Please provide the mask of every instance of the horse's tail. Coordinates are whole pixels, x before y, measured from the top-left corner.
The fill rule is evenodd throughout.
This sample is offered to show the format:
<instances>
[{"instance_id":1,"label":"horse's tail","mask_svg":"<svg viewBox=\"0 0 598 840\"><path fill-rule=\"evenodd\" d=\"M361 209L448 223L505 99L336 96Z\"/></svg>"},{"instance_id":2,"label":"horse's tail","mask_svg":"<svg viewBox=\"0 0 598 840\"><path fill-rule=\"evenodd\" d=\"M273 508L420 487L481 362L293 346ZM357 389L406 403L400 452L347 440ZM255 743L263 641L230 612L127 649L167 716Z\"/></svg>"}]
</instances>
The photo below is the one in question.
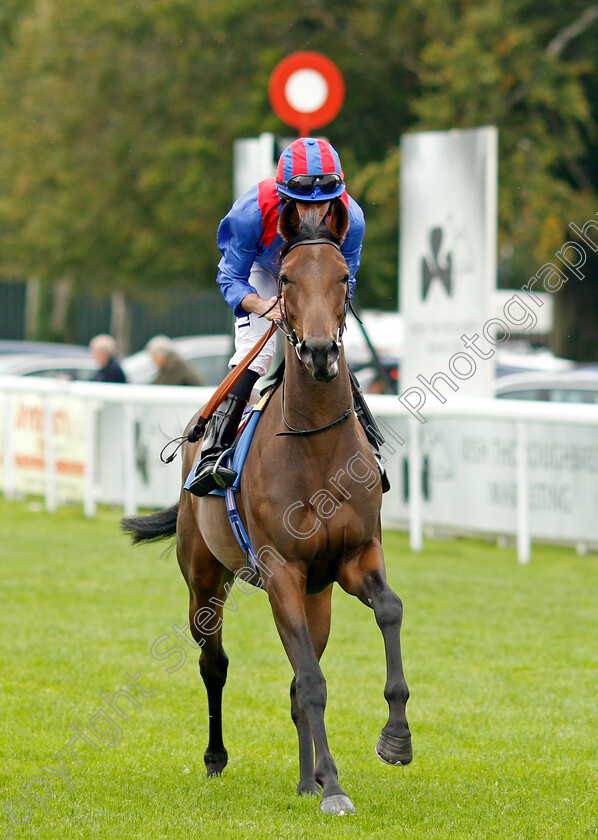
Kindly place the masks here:
<instances>
[{"instance_id":1,"label":"horse's tail","mask_svg":"<svg viewBox=\"0 0 598 840\"><path fill-rule=\"evenodd\" d=\"M175 536L179 504L175 505L146 516L136 516L126 517L121 520L121 529L130 534L133 544L149 541L157 541Z\"/></svg>"}]
</instances>

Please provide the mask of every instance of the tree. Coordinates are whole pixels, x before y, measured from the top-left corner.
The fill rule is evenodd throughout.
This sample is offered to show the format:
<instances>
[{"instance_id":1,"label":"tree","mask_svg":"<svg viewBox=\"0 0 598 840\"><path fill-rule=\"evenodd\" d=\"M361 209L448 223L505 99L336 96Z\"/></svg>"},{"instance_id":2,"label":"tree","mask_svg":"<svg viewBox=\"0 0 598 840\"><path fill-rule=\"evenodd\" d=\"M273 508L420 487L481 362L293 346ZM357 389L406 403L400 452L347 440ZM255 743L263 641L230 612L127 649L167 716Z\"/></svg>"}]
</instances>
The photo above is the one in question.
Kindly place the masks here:
<instances>
[{"instance_id":1,"label":"tree","mask_svg":"<svg viewBox=\"0 0 598 840\"><path fill-rule=\"evenodd\" d=\"M581 0L563 7L554 0L450 0L414 0L398 6L389 0L309 0L292 8L271 0L146 0L102 0L12 0L0 52L0 186L1 274L10 275L136 295L173 283L212 284L219 255L215 245L217 224L231 202L232 140L269 130L287 137L291 133L270 110L266 84L276 62L295 49L323 51L340 66L347 86L347 100L337 119L324 129L341 154L351 193L365 206L367 229L358 293L363 304L385 307L396 306L399 139L404 131L497 124L500 131L500 249L502 282L520 286L562 244L568 221L586 219L595 211L598 169L592 150L598 106L594 28L598 23Z\"/></svg>"}]
</instances>

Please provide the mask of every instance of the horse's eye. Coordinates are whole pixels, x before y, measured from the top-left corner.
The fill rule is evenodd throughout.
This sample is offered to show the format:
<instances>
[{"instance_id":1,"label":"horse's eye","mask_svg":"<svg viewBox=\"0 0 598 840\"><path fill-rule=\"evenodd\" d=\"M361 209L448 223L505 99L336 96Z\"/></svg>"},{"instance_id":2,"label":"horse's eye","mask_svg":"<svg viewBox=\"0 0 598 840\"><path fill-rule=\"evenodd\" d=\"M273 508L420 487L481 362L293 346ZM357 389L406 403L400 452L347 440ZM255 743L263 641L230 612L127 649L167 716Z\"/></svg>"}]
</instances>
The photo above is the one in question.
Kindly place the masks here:
<instances>
[{"instance_id":1,"label":"horse's eye","mask_svg":"<svg viewBox=\"0 0 598 840\"><path fill-rule=\"evenodd\" d=\"M279 278L279 281L282 287L288 284L288 278L286 275L282 274L281 274Z\"/></svg>"},{"instance_id":2,"label":"horse's eye","mask_svg":"<svg viewBox=\"0 0 598 840\"><path fill-rule=\"evenodd\" d=\"M350 276L351 275L347 274L342 278L342 282L345 284L347 284L348 283L350 279Z\"/></svg>"}]
</instances>

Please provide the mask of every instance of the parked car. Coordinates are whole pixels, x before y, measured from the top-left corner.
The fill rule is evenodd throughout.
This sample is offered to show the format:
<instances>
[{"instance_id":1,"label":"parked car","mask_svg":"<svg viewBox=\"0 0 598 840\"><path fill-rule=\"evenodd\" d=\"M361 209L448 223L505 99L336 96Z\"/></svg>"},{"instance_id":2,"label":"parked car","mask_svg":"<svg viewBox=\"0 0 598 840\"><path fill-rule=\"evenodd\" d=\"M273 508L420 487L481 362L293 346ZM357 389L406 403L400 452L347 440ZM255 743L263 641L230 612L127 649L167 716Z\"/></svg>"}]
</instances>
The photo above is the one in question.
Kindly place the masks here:
<instances>
[{"instance_id":1,"label":"parked car","mask_svg":"<svg viewBox=\"0 0 598 840\"><path fill-rule=\"evenodd\" d=\"M353 348L346 349L347 361L358 380L363 393L388 393L397 394L399 382L399 360L394 356L382 353L378 355L378 360L384 371L384 382L380 382L381 376L379 369L375 364L370 351L358 351Z\"/></svg>"},{"instance_id":2,"label":"parked car","mask_svg":"<svg viewBox=\"0 0 598 840\"><path fill-rule=\"evenodd\" d=\"M598 404L598 370L575 369L561 372L529 372L502 377L495 382L495 396L500 399L537 400L556 402L583 403Z\"/></svg>"},{"instance_id":3,"label":"parked car","mask_svg":"<svg viewBox=\"0 0 598 840\"><path fill-rule=\"evenodd\" d=\"M92 380L98 369L98 365L89 352L88 348L82 347L79 354L44 354L29 352L0 356L0 375L35 376L49 377L68 380ZM206 336L177 338L173 339L177 352L198 371L206 385L213 386L219 384L226 374L228 362L231 355L232 339L227 335L211 335ZM120 362L129 383L147 384L151 382L156 374L156 369L148 353L141 351L125 358Z\"/></svg>"},{"instance_id":4,"label":"parked car","mask_svg":"<svg viewBox=\"0 0 598 840\"><path fill-rule=\"evenodd\" d=\"M66 344L58 342L48 342L17 340L0 340L0 356L11 354L30 354L56 356L89 356L89 350L86 345Z\"/></svg>"},{"instance_id":5,"label":"parked car","mask_svg":"<svg viewBox=\"0 0 598 840\"><path fill-rule=\"evenodd\" d=\"M509 348L499 348L497 355L497 378L495 384L495 397L502 399L525 399L566 402L598 403L598 371L595 367L575 368L572 362L554 357L549 351L515 352ZM29 345L22 353L0 355L0 375L39 376L70 380L92 380L98 368L87 347L75 345L49 345L55 352L49 354L35 353ZM233 344L231 335L220 334L204 336L182 337L173 339L177 352L194 367L208 386L217 386L227 374ZM356 374L365 393L376 392L378 373L372 362L370 349L349 345L346 350L349 363ZM146 384L152 381L156 373L156 369L148 353L143 350L124 358L121 363L128 382ZM380 359L398 393L400 362L396 356L381 352ZM509 369L522 372L506 374ZM22 342L7 342L12 345Z\"/></svg>"},{"instance_id":6,"label":"parked car","mask_svg":"<svg viewBox=\"0 0 598 840\"><path fill-rule=\"evenodd\" d=\"M575 369L575 363L569 360L557 357L547 348L532 348L519 342L510 342L507 346L497 347L495 357L495 372L497 377L521 373L541 371L555 373Z\"/></svg>"},{"instance_id":7,"label":"parked car","mask_svg":"<svg viewBox=\"0 0 598 840\"><path fill-rule=\"evenodd\" d=\"M86 355L77 355L73 356L61 355L54 356L30 353L18 354L10 354L0 357L0 376L37 376L68 380L92 380L99 366L89 353Z\"/></svg>"}]
</instances>

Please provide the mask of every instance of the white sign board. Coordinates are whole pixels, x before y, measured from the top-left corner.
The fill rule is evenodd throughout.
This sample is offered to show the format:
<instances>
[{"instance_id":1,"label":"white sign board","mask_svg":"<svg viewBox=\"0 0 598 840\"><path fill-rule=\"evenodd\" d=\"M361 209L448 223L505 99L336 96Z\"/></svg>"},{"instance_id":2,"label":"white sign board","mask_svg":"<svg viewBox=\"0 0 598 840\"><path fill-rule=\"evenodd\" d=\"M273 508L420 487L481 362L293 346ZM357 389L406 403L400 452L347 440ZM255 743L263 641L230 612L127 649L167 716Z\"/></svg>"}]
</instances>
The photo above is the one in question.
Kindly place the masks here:
<instances>
[{"instance_id":1,"label":"white sign board","mask_svg":"<svg viewBox=\"0 0 598 840\"><path fill-rule=\"evenodd\" d=\"M3 453L0 475L0 481L4 482L7 468L11 471L13 494L43 494L46 489L46 477L48 469L54 470L57 500L61 502L75 501L83 498L85 473L85 405L81 400L65 395L47 397L33 393L18 393L12 398L11 417L6 417L6 402L0 401L0 427L3 441L9 430L11 442L11 463L7 464ZM48 444L51 429L53 433L51 449Z\"/></svg>"},{"instance_id":2,"label":"white sign board","mask_svg":"<svg viewBox=\"0 0 598 840\"><path fill-rule=\"evenodd\" d=\"M234 171L233 178L233 191L235 200L261 180L274 176L276 171L275 150L275 139L272 133L263 133L257 138L247 138L235 140L233 150Z\"/></svg>"},{"instance_id":3,"label":"white sign board","mask_svg":"<svg viewBox=\"0 0 598 840\"><path fill-rule=\"evenodd\" d=\"M404 322L404 351L401 374L401 391L413 387L424 388L441 402L459 396L491 397L494 366L492 360L478 357L466 340L482 334L484 325L492 317L492 298L496 283L497 145L497 130L494 126L474 129L415 133L402 136L401 148L400 307ZM485 338L480 342L489 353L489 346Z\"/></svg>"},{"instance_id":4,"label":"white sign board","mask_svg":"<svg viewBox=\"0 0 598 840\"><path fill-rule=\"evenodd\" d=\"M485 533L495 535L514 535L517 530L517 508L518 502L516 421L499 418L494 419L465 417L432 418L423 427L417 426L421 439L422 468L419 478L422 497L422 518L425 526L455 532ZM594 515L595 500L598 489L598 428L594 425L586 426L533 422L526 424L525 460L526 464L529 525L532 538L539 540L570 543L583 542L598 546L598 518ZM381 421L387 443L381 449L392 485L391 490L383 499L383 524L387 527L405 526L409 520L408 446L396 446L397 436L408 442L411 434L407 419L385 417Z\"/></svg>"}]
</instances>

